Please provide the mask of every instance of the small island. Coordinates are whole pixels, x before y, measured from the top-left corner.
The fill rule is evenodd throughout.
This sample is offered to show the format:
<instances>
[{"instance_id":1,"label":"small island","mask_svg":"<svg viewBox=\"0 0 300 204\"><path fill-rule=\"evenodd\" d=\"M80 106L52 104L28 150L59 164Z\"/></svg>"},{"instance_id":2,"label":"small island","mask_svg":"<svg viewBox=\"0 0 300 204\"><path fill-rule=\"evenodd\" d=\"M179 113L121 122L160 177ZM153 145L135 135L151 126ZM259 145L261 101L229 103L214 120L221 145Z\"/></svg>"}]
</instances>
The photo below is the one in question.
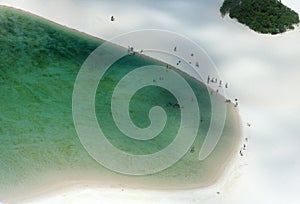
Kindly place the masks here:
<instances>
[{"instance_id":1,"label":"small island","mask_svg":"<svg viewBox=\"0 0 300 204\"><path fill-rule=\"evenodd\" d=\"M276 34L283 33L289 30L293 30L298 23L299 25L299 15L294 11L286 6L282 4L280 0L225 0L223 4L220 9L220 11L223 17L227 14L229 14L229 18L236 19L241 23L246 25L253 30L259 33L268 34Z\"/></svg>"}]
</instances>

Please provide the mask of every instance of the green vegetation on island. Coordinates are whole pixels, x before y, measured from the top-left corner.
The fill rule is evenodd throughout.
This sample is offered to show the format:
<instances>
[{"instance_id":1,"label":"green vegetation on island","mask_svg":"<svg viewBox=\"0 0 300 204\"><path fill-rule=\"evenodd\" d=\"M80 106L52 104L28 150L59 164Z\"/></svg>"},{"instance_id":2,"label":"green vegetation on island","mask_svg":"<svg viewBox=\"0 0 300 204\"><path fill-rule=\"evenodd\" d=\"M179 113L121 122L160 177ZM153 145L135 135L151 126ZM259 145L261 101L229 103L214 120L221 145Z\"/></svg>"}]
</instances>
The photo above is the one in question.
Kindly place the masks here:
<instances>
[{"instance_id":1,"label":"green vegetation on island","mask_svg":"<svg viewBox=\"0 0 300 204\"><path fill-rule=\"evenodd\" d=\"M230 18L236 19L241 23L246 25L253 30L257 32L262 33L276 34L281 33L294 29L295 25L299 24L299 16L296 12L284 5L278 0L225 0L223 4L220 9L222 16L229 14Z\"/></svg>"}]
</instances>

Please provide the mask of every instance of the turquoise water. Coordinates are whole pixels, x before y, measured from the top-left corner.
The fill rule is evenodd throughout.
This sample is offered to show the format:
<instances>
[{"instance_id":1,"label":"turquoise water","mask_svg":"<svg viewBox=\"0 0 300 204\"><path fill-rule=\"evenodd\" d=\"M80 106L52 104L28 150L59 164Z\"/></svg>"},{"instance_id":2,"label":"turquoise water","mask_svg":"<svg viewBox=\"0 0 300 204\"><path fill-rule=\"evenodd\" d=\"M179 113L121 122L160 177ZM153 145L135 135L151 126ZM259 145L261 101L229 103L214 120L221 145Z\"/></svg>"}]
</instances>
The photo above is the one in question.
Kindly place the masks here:
<instances>
[{"instance_id":1,"label":"turquoise water","mask_svg":"<svg viewBox=\"0 0 300 204\"><path fill-rule=\"evenodd\" d=\"M194 144L195 151L187 153L181 160L171 167L159 173L146 176L127 176L115 173L105 168L92 159L81 144L75 130L72 117L72 98L73 86L78 72L83 62L94 49L102 43L98 40L83 35L22 12L0 7L0 113L0 199L7 196L13 189L22 191L36 188L61 181L92 180L100 183L118 186L171 189L190 188L205 186L207 182L216 180L224 165L231 157L231 153L236 150L236 135L239 131L239 121L236 113L230 105L225 127L221 140L212 154L205 160L200 162L197 158L199 150L209 126L211 110L209 96L206 87L185 75L181 74L189 83L196 94L201 112L201 121L199 132ZM159 63L139 56L127 55L112 65L101 81L102 86L97 91L95 107L98 121L110 142L120 149L133 154L149 154L165 148L174 138L180 122L180 110L166 105L170 102L175 104L177 99L166 90L152 85L139 90L130 101L130 115L134 123L139 127L147 127L150 122L147 116L150 108L156 105L163 107L169 117L165 128L158 137L143 142L125 137L115 125L111 114L110 103L113 88L124 75L137 67Z\"/></svg>"}]
</instances>

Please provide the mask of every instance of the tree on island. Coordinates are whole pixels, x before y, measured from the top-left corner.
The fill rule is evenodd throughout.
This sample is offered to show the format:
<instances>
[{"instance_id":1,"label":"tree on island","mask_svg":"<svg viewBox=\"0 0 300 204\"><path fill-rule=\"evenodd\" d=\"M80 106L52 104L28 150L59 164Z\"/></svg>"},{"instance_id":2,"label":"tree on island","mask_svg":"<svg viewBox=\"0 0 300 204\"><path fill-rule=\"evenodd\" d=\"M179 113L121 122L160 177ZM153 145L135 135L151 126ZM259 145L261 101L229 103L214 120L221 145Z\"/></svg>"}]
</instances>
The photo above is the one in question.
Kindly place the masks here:
<instances>
[{"instance_id":1,"label":"tree on island","mask_svg":"<svg viewBox=\"0 0 300 204\"><path fill-rule=\"evenodd\" d=\"M233 19L237 19L239 22L246 25L253 30L257 32L262 33L276 34L281 33L294 29L295 25L299 24L299 15L294 11L286 6L282 4L280 0L225 0L223 4L220 9L220 11L223 17L227 14L229 14L229 17Z\"/></svg>"}]
</instances>

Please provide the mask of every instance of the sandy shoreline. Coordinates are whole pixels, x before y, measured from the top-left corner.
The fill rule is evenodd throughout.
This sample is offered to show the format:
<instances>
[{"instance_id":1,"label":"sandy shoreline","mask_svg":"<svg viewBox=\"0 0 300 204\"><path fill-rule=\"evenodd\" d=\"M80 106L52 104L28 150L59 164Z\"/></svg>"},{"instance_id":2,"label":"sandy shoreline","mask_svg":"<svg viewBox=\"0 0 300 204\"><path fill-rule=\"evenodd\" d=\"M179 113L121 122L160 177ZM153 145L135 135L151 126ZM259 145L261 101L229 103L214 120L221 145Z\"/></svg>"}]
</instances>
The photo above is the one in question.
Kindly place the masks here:
<instances>
[{"instance_id":1,"label":"sandy shoreline","mask_svg":"<svg viewBox=\"0 0 300 204\"><path fill-rule=\"evenodd\" d=\"M220 196L218 192L222 193L224 186L228 185L228 176L234 173L235 165L238 159L239 159L236 153L228 165L224 165L228 168L225 168L221 177L214 184L204 188L172 190L160 190L138 189L119 187L120 188L102 185L96 182L86 181L69 182L57 184L32 193L32 194L25 197L7 202L8 203L22 203L26 204L33 203L31 204L74 203L112 203L156 203L164 201L184 198L192 200L195 197L207 199L213 197Z\"/></svg>"}]
</instances>

